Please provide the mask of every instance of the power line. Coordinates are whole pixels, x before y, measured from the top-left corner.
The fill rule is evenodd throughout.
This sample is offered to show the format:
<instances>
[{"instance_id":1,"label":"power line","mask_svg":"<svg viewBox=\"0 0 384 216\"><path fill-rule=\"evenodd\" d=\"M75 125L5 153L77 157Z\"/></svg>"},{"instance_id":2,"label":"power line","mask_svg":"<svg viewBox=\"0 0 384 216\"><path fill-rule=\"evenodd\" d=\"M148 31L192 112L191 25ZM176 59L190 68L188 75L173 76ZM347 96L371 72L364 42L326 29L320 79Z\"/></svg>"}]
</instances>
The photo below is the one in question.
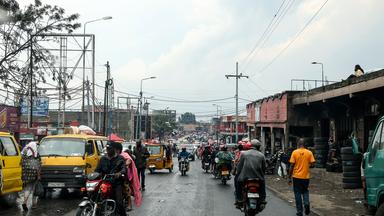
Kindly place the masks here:
<instances>
[{"instance_id":1,"label":"power line","mask_svg":"<svg viewBox=\"0 0 384 216\"><path fill-rule=\"evenodd\" d=\"M325 5L326 5L329 0L325 0L323 4L322 5L308 21L304 26L295 36L285 47L281 50L280 51L270 62L259 71L259 73L262 73L264 71L271 65L287 50L299 37L305 30L316 17L320 12ZM251 77L255 76L257 74L253 74Z\"/></svg>"},{"instance_id":2,"label":"power line","mask_svg":"<svg viewBox=\"0 0 384 216\"><path fill-rule=\"evenodd\" d=\"M264 46L284 18L287 13L292 6L295 0L290 0L286 5L285 3L286 1L284 0L268 26L259 40L257 44L252 51L252 55L257 49L257 52L252 56L256 56L260 51L260 47L264 47ZM245 63L242 69L243 73L244 72L250 63L250 59L249 61ZM279 14L280 10L282 12ZM280 9L283 8L282 10Z\"/></svg>"}]
</instances>

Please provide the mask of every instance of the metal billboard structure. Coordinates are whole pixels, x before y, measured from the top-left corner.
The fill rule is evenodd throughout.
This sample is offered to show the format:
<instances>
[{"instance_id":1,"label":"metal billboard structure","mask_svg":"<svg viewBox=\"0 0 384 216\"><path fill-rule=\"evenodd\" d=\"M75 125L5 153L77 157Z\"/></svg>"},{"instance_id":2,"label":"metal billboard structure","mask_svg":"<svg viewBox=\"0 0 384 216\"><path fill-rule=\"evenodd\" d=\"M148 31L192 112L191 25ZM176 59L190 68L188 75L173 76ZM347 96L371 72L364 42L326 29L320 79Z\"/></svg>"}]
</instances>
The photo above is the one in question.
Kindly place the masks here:
<instances>
[{"instance_id":1,"label":"metal billboard structure","mask_svg":"<svg viewBox=\"0 0 384 216\"><path fill-rule=\"evenodd\" d=\"M46 85L42 90L54 91L52 95L56 94L57 98L51 98L50 102L54 104L56 101L58 110L57 127L65 127L65 112L68 102L78 100L79 98L74 97L79 91L81 87L82 93L80 97L82 104L81 108L82 112L81 119L84 123L85 117L85 93L85 89L88 89L89 82L85 81L85 77L91 74L92 80L91 98L92 104L91 110L88 98L87 114L87 121L89 126L95 127L95 119L94 115L95 107L95 35L91 34L40 34L34 36L36 39L35 46L39 47L39 49L48 51L53 56L55 60L54 64L46 67L35 67L40 70L44 70L58 75L52 79L56 82L56 85ZM73 86L70 86L70 82L75 77L82 79L81 86L77 88ZM30 76L33 76L33 66L31 65L30 69L31 71ZM32 97L29 102L33 104ZM75 103L71 106L75 106L79 103ZM89 92L86 96L90 97ZM90 113L92 114L90 119Z\"/></svg>"}]
</instances>

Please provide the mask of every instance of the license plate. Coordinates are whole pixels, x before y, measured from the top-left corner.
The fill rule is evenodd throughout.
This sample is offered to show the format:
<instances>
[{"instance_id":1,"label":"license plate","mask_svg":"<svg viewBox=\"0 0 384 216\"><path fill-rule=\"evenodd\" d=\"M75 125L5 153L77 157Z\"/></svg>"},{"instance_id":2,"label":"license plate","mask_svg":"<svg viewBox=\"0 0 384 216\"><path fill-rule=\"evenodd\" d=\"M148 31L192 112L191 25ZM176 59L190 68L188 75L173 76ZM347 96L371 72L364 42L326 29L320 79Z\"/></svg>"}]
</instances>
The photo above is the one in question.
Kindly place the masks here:
<instances>
[{"instance_id":1,"label":"license plate","mask_svg":"<svg viewBox=\"0 0 384 216\"><path fill-rule=\"evenodd\" d=\"M206 166L209 166L211 164L209 163L205 163Z\"/></svg>"},{"instance_id":2,"label":"license plate","mask_svg":"<svg viewBox=\"0 0 384 216\"><path fill-rule=\"evenodd\" d=\"M65 187L65 183L50 182L48 183L48 187Z\"/></svg>"},{"instance_id":3,"label":"license plate","mask_svg":"<svg viewBox=\"0 0 384 216\"><path fill-rule=\"evenodd\" d=\"M259 198L259 194L257 193L248 193L247 196L248 194L248 198Z\"/></svg>"},{"instance_id":4,"label":"license plate","mask_svg":"<svg viewBox=\"0 0 384 216\"><path fill-rule=\"evenodd\" d=\"M149 165L149 168L155 168L155 165Z\"/></svg>"},{"instance_id":5,"label":"license plate","mask_svg":"<svg viewBox=\"0 0 384 216\"><path fill-rule=\"evenodd\" d=\"M225 175L229 175L229 171L222 171L222 173L220 174Z\"/></svg>"}]
</instances>

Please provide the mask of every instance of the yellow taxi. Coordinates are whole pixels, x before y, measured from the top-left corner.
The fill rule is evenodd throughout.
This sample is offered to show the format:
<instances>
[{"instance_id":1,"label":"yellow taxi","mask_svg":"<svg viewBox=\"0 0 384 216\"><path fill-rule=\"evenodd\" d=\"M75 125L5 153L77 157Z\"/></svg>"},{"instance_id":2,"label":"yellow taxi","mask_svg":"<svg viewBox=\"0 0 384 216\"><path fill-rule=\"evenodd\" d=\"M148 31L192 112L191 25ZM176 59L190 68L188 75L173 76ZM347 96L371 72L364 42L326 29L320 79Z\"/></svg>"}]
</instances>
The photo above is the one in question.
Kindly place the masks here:
<instances>
[{"instance_id":1,"label":"yellow taxi","mask_svg":"<svg viewBox=\"0 0 384 216\"><path fill-rule=\"evenodd\" d=\"M17 193L22 190L22 178L21 157L20 150L16 141L14 137L10 133L0 132L0 201L1 203L9 206L15 203L17 198Z\"/></svg>"},{"instance_id":2,"label":"yellow taxi","mask_svg":"<svg viewBox=\"0 0 384 216\"><path fill-rule=\"evenodd\" d=\"M93 172L96 168L103 153L103 150L107 142L107 137L81 134L66 134L62 135L46 136L40 143L39 148L39 153L41 157L42 166L41 175L41 180L45 190L49 188L75 188L79 189L85 185L86 175Z\"/></svg>"}]
</instances>

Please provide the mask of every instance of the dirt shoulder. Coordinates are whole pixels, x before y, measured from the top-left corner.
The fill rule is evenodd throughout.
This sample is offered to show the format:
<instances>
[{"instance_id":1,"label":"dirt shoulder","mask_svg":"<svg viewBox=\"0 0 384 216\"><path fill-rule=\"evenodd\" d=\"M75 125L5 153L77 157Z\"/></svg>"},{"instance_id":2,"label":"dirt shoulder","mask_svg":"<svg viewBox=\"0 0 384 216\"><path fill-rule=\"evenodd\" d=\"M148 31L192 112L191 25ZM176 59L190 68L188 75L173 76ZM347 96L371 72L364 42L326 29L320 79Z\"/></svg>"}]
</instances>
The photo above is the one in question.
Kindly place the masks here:
<instances>
[{"instance_id":1,"label":"dirt shoulder","mask_svg":"<svg viewBox=\"0 0 384 216\"><path fill-rule=\"evenodd\" d=\"M362 189L356 189L352 190L348 189L342 189L341 182L341 173L328 173L321 169L313 169L309 190L310 192L310 201L313 212L319 215L357 216L368 215L363 204L363 193ZM294 198L292 186L289 186L287 180L278 176L270 175L266 177L267 187L269 188L279 196L290 203L294 204Z\"/></svg>"}]
</instances>

